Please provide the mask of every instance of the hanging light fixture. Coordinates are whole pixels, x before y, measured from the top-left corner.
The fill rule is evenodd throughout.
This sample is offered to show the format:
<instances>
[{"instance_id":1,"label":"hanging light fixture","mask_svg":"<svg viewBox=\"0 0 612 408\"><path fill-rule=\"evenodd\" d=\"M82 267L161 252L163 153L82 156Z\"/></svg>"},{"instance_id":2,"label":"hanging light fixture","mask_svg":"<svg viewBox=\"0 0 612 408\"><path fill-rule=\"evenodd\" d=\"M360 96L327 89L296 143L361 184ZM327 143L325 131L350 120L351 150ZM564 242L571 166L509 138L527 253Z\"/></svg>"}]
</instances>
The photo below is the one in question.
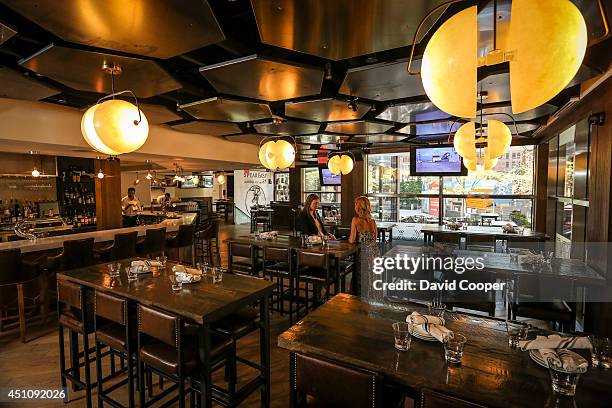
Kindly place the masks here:
<instances>
[{"instance_id":1,"label":"hanging light fixture","mask_svg":"<svg viewBox=\"0 0 612 408\"><path fill-rule=\"evenodd\" d=\"M31 172L32 177L38 178L39 176L40 178L40 172L37 167L37 162L38 162L37 158L38 152L34 151L30 151L30 153L33 157L34 166L32 171ZM41 169L42 167L42 161L41 163Z\"/></svg>"},{"instance_id":2,"label":"hanging light fixture","mask_svg":"<svg viewBox=\"0 0 612 408\"><path fill-rule=\"evenodd\" d=\"M476 5L469 7L452 16L439 27L426 45L421 64L421 75L425 91L430 100L441 110L453 116L472 118L476 116L476 102L472 99L476 92L478 65L492 65L509 62L510 89L512 112L516 114L533 109L547 102L563 90L576 74L582 63L586 51L588 35L584 18L577 7L569 0L512 0L507 49L498 49L497 44L497 15L493 12L493 49L484 57L478 59L478 18ZM435 7L422 19L414 34L408 66L409 76L420 73L410 71L419 32L425 21L439 9L462 0L450 0ZM606 15L602 13L602 19L607 27Z\"/></svg>"},{"instance_id":3,"label":"hanging light fixture","mask_svg":"<svg viewBox=\"0 0 612 408\"><path fill-rule=\"evenodd\" d=\"M354 156L349 150L344 152L330 152L328 155L328 168L332 174L337 175L344 175L348 174L353 170L354 166Z\"/></svg>"},{"instance_id":4,"label":"hanging light fixture","mask_svg":"<svg viewBox=\"0 0 612 408\"><path fill-rule=\"evenodd\" d=\"M136 185L140 183L139 173L137 171L136 173L136 178L134 182L134 185Z\"/></svg>"},{"instance_id":5,"label":"hanging light fixture","mask_svg":"<svg viewBox=\"0 0 612 408\"><path fill-rule=\"evenodd\" d=\"M120 66L105 63L102 70L111 75L112 93L99 99L96 103L84 113L81 123L81 129L84 139L95 151L112 156L132 152L140 148L146 141L148 137L149 127L147 119L143 112L139 109L138 100L135 94L129 90L114 92L114 76L122 73ZM115 97L124 94L129 94L134 98L135 104L123 100L115 99Z\"/></svg>"},{"instance_id":6,"label":"hanging light fixture","mask_svg":"<svg viewBox=\"0 0 612 408\"><path fill-rule=\"evenodd\" d=\"M258 152L259 159L262 165L270 170L285 169L291 166L295 160L295 140L291 137L293 144L282 138L268 137L270 138L264 138L260 143L259 154Z\"/></svg>"},{"instance_id":7,"label":"hanging light fixture","mask_svg":"<svg viewBox=\"0 0 612 408\"><path fill-rule=\"evenodd\" d=\"M148 169L147 173L145 177L148 180L152 180L153 178L153 174L151 172L151 164L150 160L146 160L145 164L146 163L148 167Z\"/></svg>"},{"instance_id":8,"label":"hanging light fixture","mask_svg":"<svg viewBox=\"0 0 612 408\"><path fill-rule=\"evenodd\" d=\"M97 178L99 179L103 179L105 178L105 174L103 172L101 168L100 168L97 174Z\"/></svg>"},{"instance_id":9,"label":"hanging light fixture","mask_svg":"<svg viewBox=\"0 0 612 408\"><path fill-rule=\"evenodd\" d=\"M224 172L218 172L215 176L215 178L218 184L222 185L225 184L226 180L226 176Z\"/></svg>"}]
</instances>

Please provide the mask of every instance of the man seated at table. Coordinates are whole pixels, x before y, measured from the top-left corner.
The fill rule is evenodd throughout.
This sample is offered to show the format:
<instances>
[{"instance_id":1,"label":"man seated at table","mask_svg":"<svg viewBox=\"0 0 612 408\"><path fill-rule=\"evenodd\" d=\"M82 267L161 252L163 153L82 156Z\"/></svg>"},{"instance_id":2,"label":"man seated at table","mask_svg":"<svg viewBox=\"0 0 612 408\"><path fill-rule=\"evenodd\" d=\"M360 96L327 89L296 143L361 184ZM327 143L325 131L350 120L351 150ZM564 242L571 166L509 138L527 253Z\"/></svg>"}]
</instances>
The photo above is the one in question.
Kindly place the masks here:
<instances>
[{"instance_id":1,"label":"man seated at table","mask_svg":"<svg viewBox=\"0 0 612 408\"><path fill-rule=\"evenodd\" d=\"M304 234L326 236L332 239L336 239L332 234L328 233L317 211L320 203L318 195L314 194L310 194L307 198L304 206L298 217L298 224L301 230Z\"/></svg>"}]
</instances>

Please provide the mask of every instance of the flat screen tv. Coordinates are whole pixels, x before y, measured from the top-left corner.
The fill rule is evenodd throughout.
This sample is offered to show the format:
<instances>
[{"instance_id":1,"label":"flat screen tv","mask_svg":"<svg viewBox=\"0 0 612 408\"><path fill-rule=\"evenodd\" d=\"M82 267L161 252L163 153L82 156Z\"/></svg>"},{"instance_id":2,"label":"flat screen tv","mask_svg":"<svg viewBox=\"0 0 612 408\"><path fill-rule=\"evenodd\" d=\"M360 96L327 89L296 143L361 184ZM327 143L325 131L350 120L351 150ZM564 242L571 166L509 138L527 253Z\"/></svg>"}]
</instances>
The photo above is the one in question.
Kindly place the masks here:
<instances>
[{"instance_id":1,"label":"flat screen tv","mask_svg":"<svg viewBox=\"0 0 612 408\"><path fill-rule=\"evenodd\" d=\"M411 154L411 159L410 163L411 171L411 175L432 176L456 176L467 175L467 170L463 164L461 156L457 153L452 145L438 145L434 147L413 147Z\"/></svg>"},{"instance_id":2,"label":"flat screen tv","mask_svg":"<svg viewBox=\"0 0 612 408\"><path fill-rule=\"evenodd\" d=\"M341 184L341 175L336 175L332 174L328 168L320 168L320 182L321 186L340 186Z\"/></svg>"},{"instance_id":3,"label":"flat screen tv","mask_svg":"<svg viewBox=\"0 0 612 408\"><path fill-rule=\"evenodd\" d=\"M202 187L207 188L212 188L214 183L213 178L214 180L214 176L210 175L206 175L202 176Z\"/></svg>"}]
</instances>

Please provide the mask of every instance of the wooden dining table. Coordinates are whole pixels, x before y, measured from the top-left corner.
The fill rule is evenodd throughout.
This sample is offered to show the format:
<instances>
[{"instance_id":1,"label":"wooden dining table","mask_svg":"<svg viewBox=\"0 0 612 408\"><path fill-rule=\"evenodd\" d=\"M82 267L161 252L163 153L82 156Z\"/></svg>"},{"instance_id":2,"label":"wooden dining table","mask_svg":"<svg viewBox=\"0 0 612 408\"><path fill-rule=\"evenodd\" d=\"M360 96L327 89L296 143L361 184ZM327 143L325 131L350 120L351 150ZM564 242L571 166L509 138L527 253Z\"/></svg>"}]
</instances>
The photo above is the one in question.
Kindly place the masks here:
<instances>
[{"instance_id":1,"label":"wooden dining table","mask_svg":"<svg viewBox=\"0 0 612 408\"><path fill-rule=\"evenodd\" d=\"M260 347L261 367L259 375L250 381L237 391L236 399L238 403L260 387L262 406L268 407L270 403L270 352L269 299L275 285L270 281L224 273L222 282L213 284L211 276L203 276L200 282L183 285L181 292L173 292L169 278L174 263L168 262L166 268L153 269L153 273L141 274L135 282L128 281L123 268L136 258L121 261L122 271L119 278L113 279L109 276L106 264L100 264L58 273L57 279L67 280L84 286L92 290L108 292L144 305L156 307L179 316L199 326L199 353L203 364L200 376L201 383L204 384L201 400L203 407L212 407L212 390L210 350L211 346L211 324L239 310L259 302L260 314Z\"/></svg>"},{"instance_id":2,"label":"wooden dining table","mask_svg":"<svg viewBox=\"0 0 612 408\"><path fill-rule=\"evenodd\" d=\"M461 229L457 230L451 229L444 225L426 224L421 227L421 231L423 234L424 242L427 244L431 244L435 239L435 234L444 233L456 234L458 241L460 237L472 235L489 236L496 240L506 240L515 237L525 240L532 240L534 243L539 242L543 242L549 238L545 233L529 230L524 230L521 234L517 233L504 233L501 227L473 226L468 226L467 229Z\"/></svg>"},{"instance_id":3,"label":"wooden dining table","mask_svg":"<svg viewBox=\"0 0 612 408\"><path fill-rule=\"evenodd\" d=\"M369 304L354 296L346 294L338 294L278 337L278 346L294 353L300 353L379 373L388 382L400 387L417 399L431 391L456 399L453 404L444 406L465 406L465 402L476 406L499 407L538 407L553 406L555 399L548 370L532 361L528 352L509 349L504 320L492 318L453 313L446 317L446 327L465 336L467 340L461 364L452 366L445 362L443 345L439 342L424 341L413 337L410 349L404 353L394 349L393 321L405 321L407 315L413 311L426 313L426 308L416 304L406 304L391 306L377 306ZM575 399L577 407L605 407L612 401L612 370L591 368L580 378Z\"/></svg>"}]
</instances>

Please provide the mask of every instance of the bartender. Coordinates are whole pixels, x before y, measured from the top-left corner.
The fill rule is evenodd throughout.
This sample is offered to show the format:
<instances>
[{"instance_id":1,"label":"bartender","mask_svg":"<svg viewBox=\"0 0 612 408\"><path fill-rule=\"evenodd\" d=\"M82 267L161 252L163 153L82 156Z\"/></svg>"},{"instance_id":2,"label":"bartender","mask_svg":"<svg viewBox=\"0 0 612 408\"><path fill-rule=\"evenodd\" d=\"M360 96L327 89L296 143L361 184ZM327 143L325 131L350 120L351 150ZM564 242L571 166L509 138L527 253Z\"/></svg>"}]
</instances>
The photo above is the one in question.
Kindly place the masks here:
<instances>
[{"instance_id":1,"label":"bartender","mask_svg":"<svg viewBox=\"0 0 612 408\"><path fill-rule=\"evenodd\" d=\"M139 200L135 196L135 188L131 187L128 190L128 195L122 199L121 203L123 216L123 227L135 227L137 224L137 216L141 209L141 204Z\"/></svg>"},{"instance_id":2,"label":"bartender","mask_svg":"<svg viewBox=\"0 0 612 408\"><path fill-rule=\"evenodd\" d=\"M162 209L164 211L168 211L171 206L172 200L170 193L166 192L164 196L161 201Z\"/></svg>"}]
</instances>

